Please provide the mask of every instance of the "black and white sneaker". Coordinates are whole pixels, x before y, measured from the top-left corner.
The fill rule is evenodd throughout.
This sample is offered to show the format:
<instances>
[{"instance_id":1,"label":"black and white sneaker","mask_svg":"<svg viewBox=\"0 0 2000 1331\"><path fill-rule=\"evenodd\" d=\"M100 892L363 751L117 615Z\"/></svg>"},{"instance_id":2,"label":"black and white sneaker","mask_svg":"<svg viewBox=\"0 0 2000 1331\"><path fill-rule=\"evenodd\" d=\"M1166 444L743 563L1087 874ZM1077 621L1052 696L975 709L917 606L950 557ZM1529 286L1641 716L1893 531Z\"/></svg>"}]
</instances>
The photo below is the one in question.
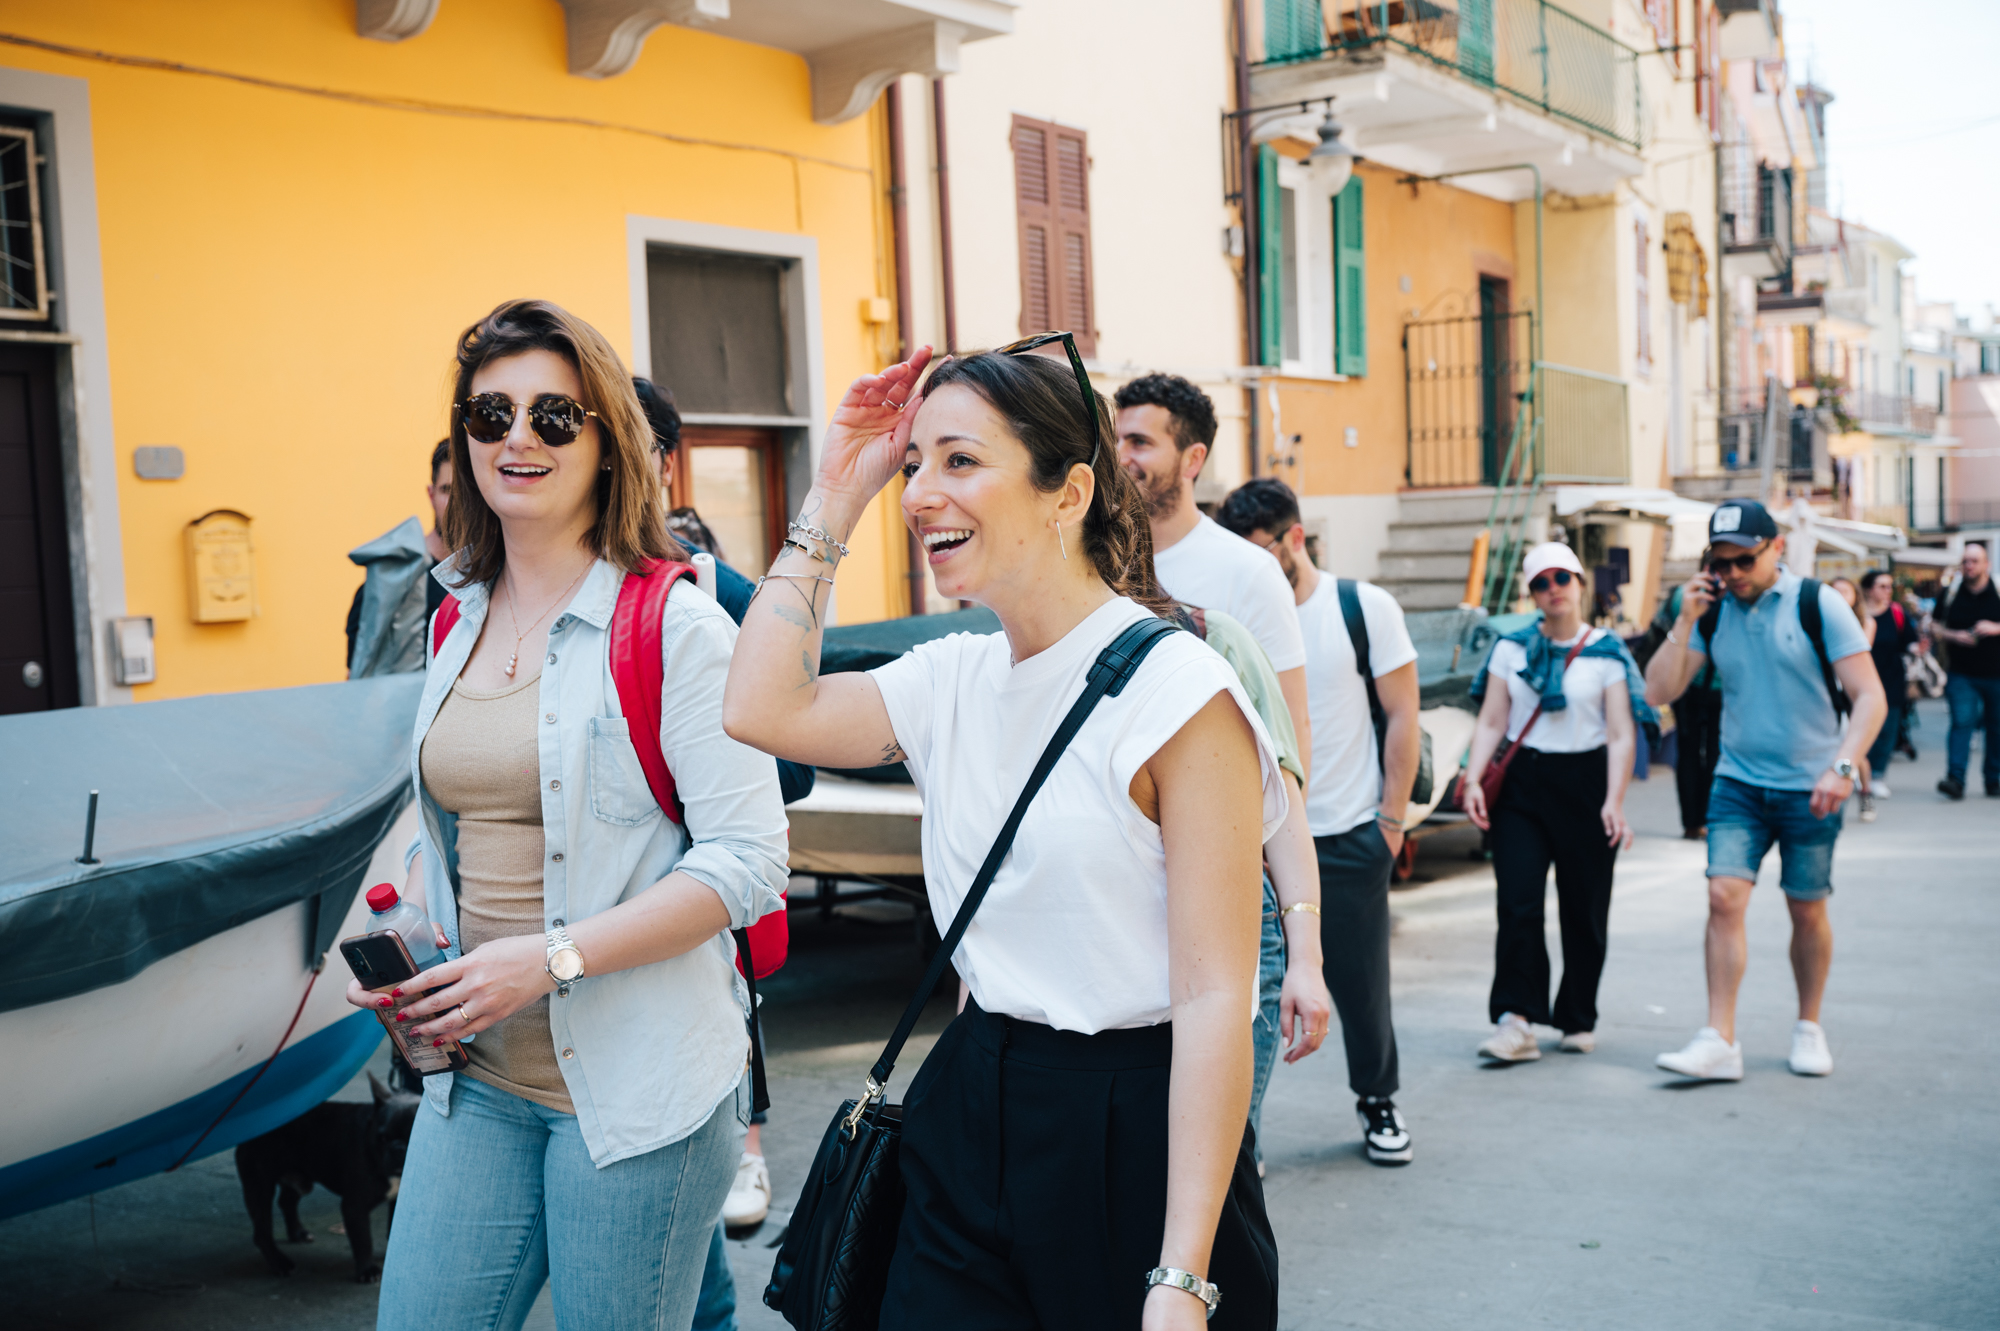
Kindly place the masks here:
<instances>
[{"instance_id":1,"label":"black and white sneaker","mask_svg":"<svg viewBox=\"0 0 2000 1331\"><path fill-rule=\"evenodd\" d=\"M1368 1159L1375 1163L1394 1165L1407 1164L1414 1158L1411 1136L1401 1114L1389 1097L1364 1097L1357 1101L1357 1116L1363 1131Z\"/></svg>"}]
</instances>

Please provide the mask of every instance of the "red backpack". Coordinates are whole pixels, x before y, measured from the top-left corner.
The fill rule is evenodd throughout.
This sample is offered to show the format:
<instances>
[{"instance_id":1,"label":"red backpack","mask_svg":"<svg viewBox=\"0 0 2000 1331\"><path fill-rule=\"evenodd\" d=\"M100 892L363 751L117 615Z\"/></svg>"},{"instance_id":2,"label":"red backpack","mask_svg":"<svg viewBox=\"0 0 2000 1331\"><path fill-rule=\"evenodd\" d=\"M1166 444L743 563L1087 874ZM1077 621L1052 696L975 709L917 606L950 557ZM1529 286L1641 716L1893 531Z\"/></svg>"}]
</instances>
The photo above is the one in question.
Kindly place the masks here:
<instances>
[{"instance_id":1,"label":"red backpack","mask_svg":"<svg viewBox=\"0 0 2000 1331\"><path fill-rule=\"evenodd\" d=\"M696 571L688 564L652 561L643 570L624 577L610 627L609 664L623 713L628 722L632 743L651 790L664 814L678 825L684 821L673 775L667 766L659 742L663 680L662 615L673 582ZM781 968L787 958L789 938L786 910L780 909L757 920L747 928L748 950L754 962L756 979L766 978ZM457 597L447 595L434 616L432 657L436 656L461 614ZM736 965L743 970L741 954Z\"/></svg>"}]
</instances>

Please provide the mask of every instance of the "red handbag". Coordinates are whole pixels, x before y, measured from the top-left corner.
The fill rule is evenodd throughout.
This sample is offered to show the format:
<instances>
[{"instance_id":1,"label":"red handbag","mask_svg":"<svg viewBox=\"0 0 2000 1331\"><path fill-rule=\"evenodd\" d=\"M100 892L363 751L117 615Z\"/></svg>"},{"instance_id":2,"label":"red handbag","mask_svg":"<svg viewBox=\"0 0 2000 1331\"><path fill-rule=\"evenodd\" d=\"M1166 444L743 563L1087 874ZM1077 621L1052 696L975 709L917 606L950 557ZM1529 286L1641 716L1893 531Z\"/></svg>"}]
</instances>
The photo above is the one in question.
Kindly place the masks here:
<instances>
[{"instance_id":1,"label":"red handbag","mask_svg":"<svg viewBox=\"0 0 2000 1331\"><path fill-rule=\"evenodd\" d=\"M1497 804L1504 783L1508 768L1541 714L1543 707L1539 702L1520 734L1503 752L1490 762L1481 774L1479 783L1484 799L1486 815L1490 819ZM1563 663L1565 672L1589 640L1590 632L1587 626L1567 654Z\"/></svg>"},{"instance_id":2,"label":"red handbag","mask_svg":"<svg viewBox=\"0 0 2000 1331\"><path fill-rule=\"evenodd\" d=\"M659 740L663 680L662 619L665 602L675 580L695 572L690 564L652 561L623 580L610 626L609 666L636 753L654 797L667 817L678 824L684 821L674 779L665 761ZM781 968L788 956L789 937L787 912L783 908L754 921L746 932L757 980L766 978ZM433 657L442 646L461 613L456 596L447 596L436 613L433 629ZM736 966L743 972L743 957L739 954Z\"/></svg>"}]
</instances>

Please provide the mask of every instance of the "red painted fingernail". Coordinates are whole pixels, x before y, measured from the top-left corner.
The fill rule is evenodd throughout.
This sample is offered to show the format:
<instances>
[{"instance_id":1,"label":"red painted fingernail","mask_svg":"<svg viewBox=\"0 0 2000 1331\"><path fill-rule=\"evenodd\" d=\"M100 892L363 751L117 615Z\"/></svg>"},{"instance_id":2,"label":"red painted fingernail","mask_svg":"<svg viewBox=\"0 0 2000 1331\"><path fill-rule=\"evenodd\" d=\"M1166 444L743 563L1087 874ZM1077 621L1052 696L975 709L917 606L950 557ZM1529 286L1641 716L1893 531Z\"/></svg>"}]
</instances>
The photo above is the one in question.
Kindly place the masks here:
<instances>
[{"instance_id":1,"label":"red painted fingernail","mask_svg":"<svg viewBox=\"0 0 2000 1331\"><path fill-rule=\"evenodd\" d=\"M433 1040L433 1047L441 1047L443 1042L442 1037L437 1039Z\"/></svg>"},{"instance_id":2,"label":"red painted fingernail","mask_svg":"<svg viewBox=\"0 0 2000 1331\"><path fill-rule=\"evenodd\" d=\"M399 1023L405 1022L409 1019L406 1013L400 1012L396 1014L395 1020Z\"/></svg>"},{"instance_id":3,"label":"red painted fingernail","mask_svg":"<svg viewBox=\"0 0 2000 1331\"><path fill-rule=\"evenodd\" d=\"M392 1006L392 999L388 997L383 997L378 1000L379 1006L386 1007Z\"/></svg>"},{"instance_id":4,"label":"red painted fingernail","mask_svg":"<svg viewBox=\"0 0 2000 1331\"><path fill-rule=\"evenodd\" d=\"M403 992L399 987L391 991L393 997L403 997Z\"/></svg>"}]
</instances>

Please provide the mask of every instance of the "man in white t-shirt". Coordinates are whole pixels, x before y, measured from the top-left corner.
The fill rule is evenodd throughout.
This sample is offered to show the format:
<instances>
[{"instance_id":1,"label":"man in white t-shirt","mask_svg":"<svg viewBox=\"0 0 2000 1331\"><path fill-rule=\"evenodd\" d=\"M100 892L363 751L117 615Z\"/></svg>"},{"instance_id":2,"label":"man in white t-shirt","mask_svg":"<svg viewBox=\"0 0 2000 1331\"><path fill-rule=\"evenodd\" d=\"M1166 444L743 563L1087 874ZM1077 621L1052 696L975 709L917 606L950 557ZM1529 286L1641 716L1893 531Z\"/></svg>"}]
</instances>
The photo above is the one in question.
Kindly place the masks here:
<instances>
[{"instance_id":1,"label":"man in white t-shirt","mask_svg":"<svg viewBox=\"0 0 2000 1331\"><path fill-rule=\"evenodd\" d=\"M1119 459L1147 498L1157 577L1166 594L1186 605L1222 611L1246 627L1271 660L1309 771L1313 748L1305 676L1306 657L1291 592L1280 571L1247 542L1217 525L1195 506L1193 488L1218 430L1212 402L1198 387L1178 376L1155 373L1127 382L1115 395Z\"/></svg>"},{"instance_id":2,"label":"man in white t-shirt","mask_svg":"<svg viewBox=\"0 0 2000 1331\"><path fill-rule=\"evenodd\" d=\"M1390 1000L1388 891L1394 861L1403 844L1403 820L1420 761L1419 689L1415 651L1398 605L1388 592L1365 582L1348 584L1367 643L1368 675L1363 678L1339 580L1322 574L1307 555L1297 498L1283 481L1263 477L1232 492L1216 513L1220 525L1269 552L1293 592L1306 658L1315 774L1305 804L1319 865L1325 977L1341 1019L1349 1073L1369 1159L1381 1164L1405 1164L1414 1157L1409 1131L1392 1098L1400 1086ZM1384 719L1379 738L1369 696L1370 679Z\"/></svg>"}]
</instances>

